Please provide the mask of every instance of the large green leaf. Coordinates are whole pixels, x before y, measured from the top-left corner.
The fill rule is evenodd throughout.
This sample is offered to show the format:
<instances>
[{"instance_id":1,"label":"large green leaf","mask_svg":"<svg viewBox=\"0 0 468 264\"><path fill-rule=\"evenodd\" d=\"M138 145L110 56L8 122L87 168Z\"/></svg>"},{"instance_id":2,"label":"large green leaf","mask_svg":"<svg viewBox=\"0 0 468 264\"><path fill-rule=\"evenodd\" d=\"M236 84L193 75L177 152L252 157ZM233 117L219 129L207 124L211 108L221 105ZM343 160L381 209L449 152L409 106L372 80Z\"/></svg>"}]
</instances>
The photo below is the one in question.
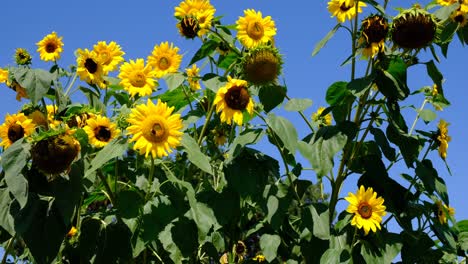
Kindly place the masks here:
<instances>
[{"instance_id":1,"label":"large green leaf","mask_svg":"<svg viewBox=\"0 0 468 264\"><path fill-rule=\"evenodd\" d=\"M144 200L142 196L135 190L125 190L118 193L116 200L116 204L118 208L118 212L121 217L127 219L131 218L135 218L139 215L143 208L144 204Z\"/></svg>"},{"instance_id":2,"label":"large green leaf","mask_svg":"<svg viewBox=\"0 0 468 264\"><path fill-rule=\"evenodd\" d=\"M287 111L303 111L311 106L313 102L312 101L311 99L303 98L292 98L285 104L284 109Z\"/></svg>"},{"instance_id":3,"label":"large green leaf","mask_svg":"<svg viewBox=\"0 0 468 264\"><path fill-rule=\"evenodd\" d=\"M219 44L218 41L214 40L207 40L209 41L205 41L200 48L195 54L191 60L189 64L190 65L208 56L214 51L215 51Z\"/></svg>"},{"instance_id":4,"label":"large green leaf","mask_svg":"<svg viewBox=\"0 0 468 264\"><path fill-rule=\"evenodd\" d=\"M126 138L121 138L112 141L109 143L102 149L98 152L92 161L90 168L86 172L84 177L86 178L91 176L94 172L100 168L106 163L114 158L122 156L128 147Z\"/></svg>"},{"instance_id":5,"label":"large green leaf","mask_svg":"<svg viewBox=\"0 0 468 264\"><path fill-rule=\"evenodd\" d=\"M270 113L267 118L266 121L268 125L273 131L281 140L288 151L293 154L296 152L298 136L297 132L293 124L287 119L283 117Z\"/></svg>"},{"instance_id":6,"label":"large green leaf","mask_svg":"<svg viewBox=\"0 0 468 264\"><path fill-rule=\"evenodd\" d=\"M230 149L228 150L227 155L226 163L228 163L239 154L242 150L244 146L248 145L255 144L262 139L265 134L264 130L262 129L256 129L254 130L246 129L243 131L237 136L235 138L231 145Z\"/></svg>"},{"instance_id":7,"label":"large green leaf","mask_svg":"<svg viewBox=\"0 0 468 264\"><path fill-rule=\"evenodd\" d=\"M386 158L390 161L395 161L396 155L395 149L391 147L385 135L382 130L378 129L379 128L372 127L370 130L371 134L373 135L375 140L379 146Z\"/></svg>"},{"instance_id":8,"label":"large green leaf","mask_svg":"<svg viewBox=\"0 0 468 264\"><path fill-rule=\"evenodd\" d=\"M376 74L376 78L375 81L378 87L379 91L391 100L395 99L402 100L406 98L410 93L409 89L407 85L407 66L401 58L395 57L389 61L386 69L379 69Z\"/></svg>"},{"instance_id":9,"label":"large green leaf","mask_svg":"<svg viewBox=\"0 0 468 264\"><path fill-rule=\"evenodd\" d=\"M179 87L184 81L185 80L185 76L181 73L168 73L163 77L166 82L169 92Z\"/></svg>"},{"instance_id":10,"label":"large green leaf","mask_svg":"<svg viewBox=\"0 0 468 264\"><path fill-rule=\"evenodd\" d=\"M282 103L286 95L286 91L285 87L277 85L271 85L269 86L263 86L260 88L258 96L259 96L260 101L263 105L264 109L266 112L270 112L272 110L277 106Z\"/></svg>"},{"instance_id":11,"label":"large green leaf","mask_svg":"<svg viewBox=\"0 0 468 264\"><path fill-rule=\"evenodd\" d=\"M181 143L188 155L188 158L192 163L205 172L209 173L209 174L213 175L213 171L211 166L209 157L202 153L197 143L191 136L187 134L183 134L182 138Z\"/></svg>"},{"instance_id":12,"label":"large green leaf","mask_svg":"<svg viewBox=\"0 0 468 264\"><path fill-rule=\"evenodd\" d=\"M11 236L15 235L14 224L14 220L10 213L10 208L11 204L13 201L10 196L10 192L5 188L0 188L0 226L8 232Z\"/></svg>"},{"instance_id":13,"label":"large green leaf","mask_svg":"<svg viewBox=\"0 0 468 264\"><path fill-rule=\"evenodd\" d=\"M24 207L28 199L28 183L25 177L22 172L30 156L30 152L31 146L27 143L22 140L18 140L13 144L3 153L1 161L2 166L5 173L5 179L8 189L19 203L21 207Z\"/></svg>"},{"instance_id":14,"label":"large green leaf","mask_svg":"<svg viewBox=\"0 0 468 264\"><path fill-rule=\"evenodd\" d=\"M178 110L192 102L195 98L194 95L190 95L190 96L184 92L184 88L183 87L179 87L172 90L170 90L157 96L157 98L161 99L161 101L166 102L169 106L174 107L174 112L177 112Z\"/></svg>"},{"instance_id":15,"label":"large green leaf","mask_svg":"<svg viewBox=\"0 0 468 264\"><path fill-rule=\"evenodd\" d=\"M341 104L343 101L350 93L347 87L348 83L343 81L339 81L334 83L327 89L326 96L326 100L329 105L332 106Z\"/></svg>"},{"instance_id":16,"label":"large green leaf","mask_svg":"<svg viewBox=\"0 0 468 264\"><path fill-rule=\"evenodd\" d=\"M391 263L400 252L403 245L402 244L400 236L398 234L382 232L379 234L378 241L364 241L364 242L361 248L361 255L367 263Z\"/></svg>"},{"instance_id":17,"label":"large green leaf","mask_svg":"<svg viewBox=\"0 0 468 264\"><path fill-rule=\"evenodd\" d=\"M313 221L313 232L314 236L320 239L324 240L328 240L330 237L329 213L329 211L328 210L319 214L316 209L315 206L309 206L311 213Z\"/></svg>"},{"instance_id":18,"label":"large green leaf","mask_svg":"<svg viewBox=\"0 0 468 264\"><path fill-rule=\"evenodd\" d=\"M263 234L260 238L260 247L265 257L268 262L272 262L276 257L278 248L281 242L281 238L277 235Z\"/></svg>"},{"instance_id":19,"label":"large green leaf","mask_svg":"<svg viewBox=\"0 0 468 264\"><path fill-rule=\"evenodd\" d=\"M32 69L25 67L18 68L12 68L11 70L13 75L15 79L21 86L21 87L25 88L30 99L34 104L41 100L44 95L46 95L51 86L52 81L54 76L50 72L40 69Z\"/></svg>"},{"instance_id":20,"label":"large green leaf","mask_svg":"<svg viewBox=\"0 0 468 264\"><path fill-rule=\"evenodd\" d=\"M441 72L438 69L433 60L432 60L426 63L425 62L428 75L429 75L434 83L435 84L437 85L437 92L443 95L443 88L442 84L443 76Z\"/></svg>"},{"instance_id":21,"label":"large green leaf","mask_svg":"<svg viewBox=\"0 0 468 264\"><path fill-rule=\"evenodd\" d=\"M347 84L347 89L351 91L351 92L354 96L359 97L362 95L371 88L374 80L374 75L370 75L365 77L359 78L353 80Z\"/></svg>"}]
</instances>

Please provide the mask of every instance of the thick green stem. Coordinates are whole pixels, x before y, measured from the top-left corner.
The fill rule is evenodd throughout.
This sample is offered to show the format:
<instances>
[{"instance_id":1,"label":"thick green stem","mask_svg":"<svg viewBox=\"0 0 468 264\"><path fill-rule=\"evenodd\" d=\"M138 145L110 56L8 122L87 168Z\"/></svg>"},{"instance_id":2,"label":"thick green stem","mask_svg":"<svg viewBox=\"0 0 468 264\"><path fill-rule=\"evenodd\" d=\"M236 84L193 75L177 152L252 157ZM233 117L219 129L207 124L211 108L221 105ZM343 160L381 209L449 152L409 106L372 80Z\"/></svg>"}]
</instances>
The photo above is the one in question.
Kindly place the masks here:
<instances>
[{"instance_id":1,"label":"thick green stem","mask_svg":"<svg viewBox=\"0 0 468 264\"><path fill-rule=\"evenodd\" d=\"M148 188L145 200L148 200L151 196L151 190L153 182L155 168L155 164L153 156L151 154L151 161L149 173L148 178Z\"/></svg>"},{"instance_id":2,"label":"thick green stem","mask_svg":"<svg viewBox=\"0 0 468 264\"><path fill-rule=\"evenodd\" d=\"M75 82L77 78L77 74L75 71L73 78L71 82L68 86L65 92L65 96L67 96L69 93Z\"/></svg>"},{"instance_id":3,"label":"thick green stem","mask_svg":"<svg viewBox=\"0 0 468 264\"><path fill-rule=\"evenodd\" d=\"M215 104L212 104L207 115L205 122L202 128L202 130L200 134L197 142L199 146L201 145L203 138L204 135L207 128L207 126L211 118L215 108Z\"/></svg>"}]
</instances>

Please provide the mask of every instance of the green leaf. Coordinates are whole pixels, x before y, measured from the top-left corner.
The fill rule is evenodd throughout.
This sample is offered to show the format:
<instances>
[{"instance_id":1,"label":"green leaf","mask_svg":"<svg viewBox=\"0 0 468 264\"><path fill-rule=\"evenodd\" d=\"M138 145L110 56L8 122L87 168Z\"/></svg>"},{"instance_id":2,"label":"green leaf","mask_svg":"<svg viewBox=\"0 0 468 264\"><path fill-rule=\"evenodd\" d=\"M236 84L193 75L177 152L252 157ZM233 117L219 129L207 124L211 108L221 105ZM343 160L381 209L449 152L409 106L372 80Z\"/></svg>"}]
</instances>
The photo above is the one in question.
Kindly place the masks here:
<instances>
[{"instance_id":1,"label":"green leaf","mask_svg":"<svg viewBox=\"0 0 468 264\"><path fill-rule=\"evenodd\" d=\"M166 102L169 106L174 107L174 112L176 112L182 108L183 107L187 105L195 99L195 97L193 94L187 98L187 96L184 91L184 87L178 87L178 88L168 91L157 96L157 98L161 99L161 101Z\"/></svg>"},{"instance_id":2,"label":"green leaf","mask_svg":"<svg viewBox=\"0 0 468 264\"><path fill-rule=\"evenodd\" d=\"M316 45L312 53L312 56L315 56L326 44L334 35L336 31L340 28L341 24L337 24L331 31L327 33L327 35L318 43Z\"/></svg>"},{"instance_id":3,"label":"green leaf","mask_svg":"<svg viewBox=\"0 0 468 264\"><path fill-rule=\"evenodd\" d=\"M16 232L15 233L14 224L14 220L11 214L10 213L10 209L11 203L14 201L10 198L10 194L7 188L0 188L0 226L4 229L12 236L14 236Z\"/></svg>"},{"instance_id":4,"label":"green leaf","mask_svg":"<svg viewBox=\"0 0 468 264\"><path fill-rule=\"evenodd\" d=\"M26 164L30 156L31 145L25 142L21 139L12 144L2 155L1 164L5 173L5 180L9 190L14 197L19 203L22 209L26 204L28 199L28 183L22 171Z\"/></svg>"},{"instance_id":5,"label":"green leaf","mask_svg":"<svg viewBox=\"0 0 468 264\"><path fill-rule=\"evenodd\" d=\"M285 104L284 109L287 111L296 111L296 112L305 110L313 104L312 100L305 98L292 98Z\"/></svg>"},{"instance_id":6,"label":"green leaf","mask_svg":"<svg viewBox=\"0 0 468 264\"><path fill-rule=\"evenodd\" d=\"M277 235L263 234L260 238L260 247L263 253L263 254L268 262L272 262L276 257L278 248L281 242L281 238Z\"/></svg>"},{"instance_id":7,"label":"green leaf","mask_svg":"<svg viewBox=\"0 0 468 264\"><path fill-rule=\"evenodd\" d=\"M433 14L435 16L436 16L439 21L444 21L450 18L451 14L457 9L458 9L460 5L458 3L447 6L444 6L436 10Z\"/></svg>"},{"instance_id":8,"label":"green leaf","mask_svg":"<svg viewBox=\"0 0 468 264\"><path fill-rule=\"evenodd\" d=\"M395 144L399 147L404 159L407 166L409 167L413 167L413 164L418 158L421 146L417 138L413 136L409 136L402 132L397 129L394 125L390 124L387 128L386 134L389 141Z\"/></svg>"},{"instance_id":9,"label":"green leaf","mask_svg":"<svg viewBox=\"0 0 468 264\"><path fill-rule=\"evenodd\" d=\"M361 255L367 263L391 263L400 252L403 245L402 244L400 236L397 234L380 232L380 239L377 243L373 243L373 241L363 243L361 250Z\"/></svg>"},{"instance_id":10,"label":"green leaf","mask_svg":"<svg viewBox=\"0 0 468 264\"><path fill-rule=\"evenodd\" d=\"M224 69L228 69L232 64L236 62L239 57L235 52L229 52L228 54L224 56L220 56L217 63L219 68Z\"/></svg>"},{"instance_id":11,"label":"green leaf","mask_svg":"<svg viewBox=\"0 0 468 264\"><path fill-rule=\"evenodd\" d=\"M380 92L390 99L397 99L402 100L406 98L410 93L409 89L407 85L407 66L403 60L399 57L395 57L389 61L388 66L386 70L382 69L377 72L375 81L377 85Z\"/></svg>"},{"instance_id":12,"label":"green leaf","mask_svg":"<svg viewBox=\"0 0 468 264\"><path fill-rule=\"evenodd\" d=\"M273 131L281 140L286 148L292 154L296 153L297 143L298 137L297 132L293 124L287 119L283 117L270 113L267 117L266 122Z\"/></svg>"},{"instance_id":13,"label":"green leaf","mask_svg":"<svg viewBox=\"0 0 468 264\"><path fill-rule=\"evenodd\" d=\"M459 243L461 250L466 251L468 251L468 231L463 232L459 233L458 238Z\"/></svg>"},{"instance_id":14,"label":"green leaf","mask_svg":"<svg viewBox=\"0 0 468 264\"><path fill-rule=\"evenodd\" d=\"M119 192L116 198L116 205L118 209L118 213L121 217L125 219L136 218L140 213L143 208L144 202L143 197L135 190L124 190Z\"/></svg>"},{"instance_id":15,"label":"green leaf","mask_svg":"<svg viewBox=\"0 0 468 264\"><path fill-rule=\"evenodd\" d=\"M447 44L451 42L455 34L459 27L459 23L454 21L453 21L445 25L445 26L440 34L439 39L437 42L440 43L447 43Z\"/></svg>"},{"instance_id":16,"label":"green leaf","mask_svg":"<svg viewBox=\"0 0 468 264\"><path fill-rule=\"evenodd\" d=\"M262 129L257 129L253 130L247 129L243 131L239 134L239 135L235 137L233 142L232 143L230 148L227 153L227 158L225 162L228 163L238 155L242 150L244 146L248 145L255 144L262 139L265 134L264 130Z\"/></svg>"},{"instance_id":17,"label":"green leaf","mask_svg":"<svg viewBox=\"0 0 468 264\"><path fill-rule=\"evenodd\" d=\"M427 72L430 77L437 86L438 92L439 93L443 95L443 88L442 84L443 76L441 72L438 69L433 60L432 60L428 62L427 61L426 66Z\"/></svg>"},{"instance_id":18,"label":"green leaf","mask_svg":"<svg viewBox=\"0 0 468 264\"><path fill-rule=\"evenodd\" d=\"M420 111L419 114L421 118L426 124L436 119L437 118L437 114L431 110L427 109L424 109Z\"/></svg>"},{"instance_id":19,"label":"green leaf","mask_svg":"<svg viewBox=\"0 0 468 264\"><path fill-rule=\"evenodd\" d=\"M212 73L207 73L209 74L205 74L202 78L202 83L209 89L216 93L220 87L224 86L226 82L227 79L226 78Z\"/></svg>"},{"instance_id":20,"label":"green leaf","mask_svg":"<svg viewBox=\"0 0 468 264\"><path fill-rule=\"evenodd\" d=\"M213 40L209 40L205 42L204 42L200 48L195 54L191 60L189 64L189 66L202 59L208 56L214 51L215 51L218 46L219 45L217 41Z\"/></svg>"},{"instance_id":21,"label":"green leaf","mask_svg":"<svg viewBox=\"0 0 468 264\"><path fill-rule=\"evenodd\" d=\"M13 68L12 74L21 87L25 88L29 97L31 101L35 104L42 99L44 95L46 95L51 86L53 80L53 76L50 72L40 69L31 69L24 67L18 68Z\"/></svg>"},{"instance_id":22,"label":"green leaf","mask_svg":"<svg viewBox=\"0 0 468 264\"><path fill-rule=\"evenodd\" d=\"M121 138L112 141L105 146L102 150L100 150L91 162L91 166L86 172L84 177L86 178L92 175L93 172L100 168L106 163L114 158L122 156L127 149L127 141L125 138Z\"/></svg>"},{"instance_id":23,"label":"green leaf","mask_svg":"<svg viewBox=\"0 0 468 264\"><path fill-rule=\"evenodd\" d=\"M184 82L185 78L184 74L180 73L169 73L162 77L165 80L169 91L173 90L177 88Z\"/></svg>"},{"instance_id":24,"label":"green leaf","mask_svg":"<svg viewBox=\"0 0 468 264\"><path fill-rule=\"evenodd\" d=\"M320 239L324 240L328 240L330 237L329 215L330 214L328 210L319 214L314 206L309 206L311 213L313 221L313 232L314 236Z\"/></svg>"},{"instance_id":25,"label":"green leaf","mask_svg":"<svg viewBox=\"0 0 468 264\"><path fill-rule=\"evenodd\" d=\"M347 88L348 83L343 81L339 81L334 83L327 89L326 96L326 100L329 105L332 106L340 104L346 97L349 93L348 89Z\"/></svg>"},{"instance_id":26,"label":"green leaf","mask_svg":"<svg viewBox=\"0 0 468 264\"><path fill-rule=\"evenodd\" d=\"M277 106L282 103L286 95L286 91L285 87L277 85L273 85L269 86L262 86L259 91L259 97L260 101L263 105L266 112L269 112Z\"/></svg>"},{"instance_id":27,"label":"green leaf","mask_svg":"<svg viewBox=\"0 0 468 264\"><path fill-rule=\"evenodd\" d=\"M188 155L188 158L192 163L205 172L210 173L208 174L213 175L213 171L211 166L210 163L210 158L203 153L201 152L200 148L195 140L189 135L185 133L182 137L181 142L181 144L184 148Z\"/></svg>"},{"instance_id":28,"label":"green leaf","mask_svg":"<svg viewBox=\"0 0 468 264\"><path fill-rule=\"evenodd\" d=\"M373 134L375 140L379 146L386 158L390 161L395 161L396 157L396 153L395 149L391 147L383 131L377 128L372 127L370 130L371 134Z\"/></svg>"},{"instance_id":29,"label":"green leaf","mask_svg":"<svg viewBox=\"0 0 468 264\"><path fill-rule=\"evenodd\" d=\"M340 263L340 256L343 250L343 249L342 249L331 248L327 249L320 259L320 263Z\"/></svg>"},{"instance_id":30,"label":"green leaf","mask_svg":"<svg viewBox=\"0 0 468 264\"><path fill-rule=\"evenodd\" d=\"M361 96L367 91L371 88L375 78L373 74L368 76L364 77L352 80L352 81L347 84L347 88L354 96L359 97Z\"/></svg>"}]
</instances>

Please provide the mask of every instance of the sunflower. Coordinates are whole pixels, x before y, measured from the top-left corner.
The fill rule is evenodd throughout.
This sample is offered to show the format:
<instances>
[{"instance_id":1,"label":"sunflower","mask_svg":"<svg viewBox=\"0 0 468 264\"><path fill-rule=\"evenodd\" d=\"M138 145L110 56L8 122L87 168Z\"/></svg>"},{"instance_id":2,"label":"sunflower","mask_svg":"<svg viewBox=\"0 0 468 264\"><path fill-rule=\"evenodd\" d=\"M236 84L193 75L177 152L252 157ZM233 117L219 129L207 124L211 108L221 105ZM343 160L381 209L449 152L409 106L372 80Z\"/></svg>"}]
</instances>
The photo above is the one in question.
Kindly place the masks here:
<instances>
[{"instance_id":1,"label":"sunflower","mask_svg":"<svg viewBox=\"0 0 468 264\"><path fill-rule=\"evenodd\" d=\"M199 80L200 76L199 75L200 69L195 65L197 64L193 64L192 67L193 68L188 68L186 69L187 79L188 82L191 90L194 91L201 89L201 86Z\"/></svg>"},{"instance_id":2,"label":"sunflower","mask_svg":"<svg viewBox=\"0 0 468 264\"><path fill-rule=\"evenodd\" d=\"M437 0L437 4L438 4L442 6L447 6L451 5L455 3L457 3L458 0Z\"/></svg>"},{"instance_id":3,"label":"sunflower","mask_svg":"<svg viewBox=\"0 0 468 264\"><path fill-rule=\"evenodd\" d=\"M216 111L221 113L220 117L222 122L225 122L230 125L232 120L239 125L242 125L243 121L243 111L246 110L251 116L253 113L254 103L247 89L247 81L238 79L234 79L228 76L228 81L226 85L220 88L217 92L215 100L213 102L216 106Z\"/></svg>"},{"instance_id":4,"label":"sunflower","mask_svg":"<svg viewBox=\"0 0 468 264\"><path fill-rule=\"evenodd\" d=\"M105 146L116 137L121 131L117 129L116 124L112 123L109 118L97 115L92 118L87 120L87 125L82 129L87 133L90 144L98 148L101 148Z\"/></svg>"},{"instance_id":5,"label":"sunflower","mask_svg":"<svg viewBox=\"0 0 468 264\"><path fill-rule=\"evenodd\" d=\"M332 15L332 17L336 17L338 22L341 23L345 22L345 20L350 20L355 17L357 13L362 13L362 7L366 7L367 5L362 1L356 0L358 4L356 9L356 4L355 0L336 0L332 0L328 2L328 9L329 11Z\"/></svg>"},{"instance_id":6,"label":"sunflower","mask_svg":"<svg viewBox=\"0 0 468 264\"><path fill-rule=\"evenodd\" d=\"M164 42L159 45L155 45L155 46L151 54L148 58L148 64L150 64L155 72L155 77L160 78L168 73L173 73L178 71L182 59L182 55L179 54L179 48L173 46L173 43L169 44L168 42Z\"/></svg>"},{"instance_id":7,"label":"sunflower","mask_svg":"<svg viewBox=\"0 0 468 264\"><path fill-rule=\"evenodd\" d=\"M183 36L189 39L191 39L195 38L200 30L200 27L198 21L195 17L191 16L185 16L177 25L178 30L179 28L179 33Z\"/></svg>"},{"instance_id":8,"label":"sunflower","mask_svg":"<svg viewBox=\"0 0 468 264\"><path fill-rule=\"evenodd\" d=\"M206 34L211 27L213 19L214 19L215 10L214 8L210 8L210 9L203 10L196 13L195 14L197 20L199 25L200 29L198 32L198 36L202 36Z\"/></svg>"},{"instance_id":9,"label":"sunflower","mask_svg":"<svg viewBox=\"0 0 468 264\"><path fill-rule=\"evenodd\" d=\"M57 32L51 32L53 33L49 34L36 44L38 47L37 51L40 55L40 59L44 61L55 61L59 59L60 57L61 52L63 52L63 45L62 38L64 37L58 37L56 33Z\"/></svg>"},{"instance_id":10,"label":"sunflower","mask_svg":"<svg viewBox=\"0 0 468 264\"><path fill-rule=\"evenodd\" d=\"M234 251L238 259L238 263L242 261L247 254L247 248L244 242L242 241L238 241L234 247Z\"/></svg>"},{"instance_id":11,"label":"sunflower","mask_svg":"<svg viewBox=\"0 0 468 264\"><path fill-rule=\"evenodd\" d=\"M125 54L121 49L121 48L116 42L112 41L108 44L104 41L100 41L93 46L93 51L95 51L103 66L103 71L105 75L112 71L116 70L118 65L119 64L124 61L123 55Z\"/></svg>"},{"instance_id":12,"label":"sunflower","mask_svg":"<svg viewBox=\"0 0 468 264\"><path fill-rule=\"evenodd\" d=\"M468 0L462 0L464 1L459 0L460 6L459 11L466 13L468 13Z\"/></svg>"},{"instance_id":13,"label":"sunflower","mask_svg":"<svg viewBox=\"0 0 468 264\"><path fill-rule=\"evenodd\" d=\"M362 35L360 39L360 42L364 47L362 51L363 56L370 58L374 57L378 53L383 51L385 47L385 41L388 31L388 25L387 21L384 17L377 15L373 15L363 20L361 25L361 29Z\"/></svg>"},{"instance_id":14,"label":"sunflower","mask_svg":"<svg viewBox=\"0 0 468 264\"><path fill-rule=\"evenodd\" d=\"M257 254L252 260L256 261L260 263L265 262L266 260L265 256L261 254Z\"/></svg>"},{"instance_id":15,"label":"sunflower","mask_svg":"<svg viewBox=\"0 0 468 264\"><path fill-rule=\"evenodd\" d=\"M312 120L320 126L318 127L326 126L330 126L332 123L332 117L331 113L328 113L324 115L322 115L323 111L327 108L323 107L319 107L317 111L318 112L313 113L312 116Z\"/></svg>"},{"instance_id":16,"label":"sunflower","mask_svg":"<svg viewBox=\"0 0 468 264\"><path fill-rule=\"evenodd\" d=\"M8 74L9 74L8 70L7 70L0 68L0 83L6 83L8 80Z\"/></svg>"},{"instance_id":17,"label":"sunflower","mask_svg":"<svg viewBox=\"0 0 468 264\"><path fill-rule=\"evenodd\" d=\"M48 123L50 128L58 128L62 122L56 119L55 118L58 110L57 107L54 105L46 105L47 117Z\"/></svg>"},{"instance_id":18,"label":"sunflower","mask_svg":"<svg viewBox=\"0 0 468 264\"><path fill-rule=\"evenodd\" d=\"M455 212L454 208L452 207L450 207L444 204L439 200L436 203L436 213L440 223L442 224L446 224L447 222L447 216L454 216Z\"/></svg>"},{"instance_id":19,"label":"sunflower","mask_svg":"<svg viewBox=\"0 0 468 264\"><path fill-rule=\"evenodd\" d=\"M207 10L215 10L213 6L211 5L209 0L185 0L180 3L179 6L175 7L175 11L174 16L181 19L182 18L189 15L193 15L199 12L201 12Z\"/></svg>"},{"instance_id":20,"label":"sunflower","mask_svg":"<svg viewBox=\"0 0 468 264\"><path fill-rule=\"evenodd\" d=\"M98 55L95 51L90 51L87 49L83 50L78 48L77 53L78 54L77 61L77 73L80 79L90 84L94 84L100 86L98 87L104 88L105 86L103 79L104 72L103 65Z\"/></svg>"},{"instance_id":21,"label":"sunflower","mask_svg":"<svg viewBox=\"0 0 468 264\"><path fill-rule=\"evenodd\" d=\"M174 107L169 107L158 99L156 106L152 101L148 99L147 104L142 104L138 105L132 110L128 121L130 125L127 129L128 133L132 135L130 142L135 142L134 149L138 151L146 157L151 153L153 158L168 156L168 154L172 152L172 148L179 146L182 134L181 130L183 126L180 114L172 114Z\"/></svg>"},{"instance_id":22,"label":"sunflower","mask_svg":"<svg viewBox=\"0 0 468 264\"><path fill-rule=\"evenodd\" d=\"M242 45L249 49L253 48L261 44L265 44L273 41L273 38L276 34L276 30L275 23L270 16L263 18L260 11L256 12L256 11L252 9L244 10L244 17L240 17L236 22L236 28L238 31L238 38Z\"/></svg>"},{"instance_id":23,"label":"sunflower","mask_svg":"<svg viewBox=\"0 0 468 264\"><path fill-rule=\"evenodd\" d=\"M120 83L124 88L132 97L136 95L142 96L146 96L151 95L158 82L154 80L155 74L150 65L144 65L144 59L137 59L136 61L130 60L130 62L125 62L120 68L120 72L118 76L121 80Z\"/></svg>"},{"instance_id":24,"label":"sunflower","mask_svg":"<svg viewBox=\"0 0 468 264\"><path fill-rule=\"evenodd\" d=\"M468 13L464 12L460 11L462 10L458 10L452 13L451 18L454 22L458 23L460 28L465 26L468 22Z\"/></svg>"},{"instance_id":25,"label":"sunflower","mask_svg":"<svg viewBox=\"0 0 468 264\"><path fill-rule=\"evenodd\" d=\"M439 122L438 126L437 141L439 145L438 151L441 158L445 160L447 156L448 142L452 141L450 136L448 136L448 125L449 125L445 120L441 119Z\"/></svg>"},{"instance_id":26,"label":"sunflower","mask_svg":"<svg viewBox=\"0 0 468 264\"><path fill-rule=\"evenodd\" d=\"M281 72L283 62L281 56L276 48L269 46L260 46L253 49L246 53L242 59L243 77L249 82L256 85L265 85L269 84L274 83Z\"/></svg>"},{"instance_id":27,"label":"sunflower","mask_svg":"<svg viewBox=\"0 0 468 264\"><path fill-rule=\"evenodd\" d=\"M32 120L27 117L22 113L21 113L11 115L7 114L5 118L5 122L0 126L0 136L2 141L0 144L2 146L6 149L19 139L30 136L34 132L35 126Z\"/></svg>"},{"instance_id":28,"label":"sunflower","mask_svg":"<svg viewBox=\"0 0 468 264\"><path fill-rule=\"evenodd\" d=\"M15 62L19 65L27 65L31 64L32 58L28 51L25 49L21 48L17 48L15 51Z\"/></svg>"},{"instance_id":29,"label":"sunflower","mask_svg":"<svg viewBox=\"0 0 468 264\"><path fill-rule=\"evenodd\" d=\"M426 11L417 7L412 8L404 11L398 15L393 19L392 32L392 41L398 46L405 49L418 49L423 48L431 44L436 39L436 31L438 26L435 16Z\"/></svg>"},{"instance_id":30,"label":"sunflower","mask_svg":"<svg viewBox=\"0 0 468 264\"><path fill-rule=\"evenodd\" d=\"M374 232L381 228L380 224L382 220L382 218L386 213L386 208L383 204L385 200L381 197L377 197L377 193L373 191L373 187L365 188L362 184L356 194L350 193L344 198L350 203L346 211L355 215L351 221L351 225L355 226L360 229L363 228L366 236L371 229Z\"/></svg>"}]
</instances>

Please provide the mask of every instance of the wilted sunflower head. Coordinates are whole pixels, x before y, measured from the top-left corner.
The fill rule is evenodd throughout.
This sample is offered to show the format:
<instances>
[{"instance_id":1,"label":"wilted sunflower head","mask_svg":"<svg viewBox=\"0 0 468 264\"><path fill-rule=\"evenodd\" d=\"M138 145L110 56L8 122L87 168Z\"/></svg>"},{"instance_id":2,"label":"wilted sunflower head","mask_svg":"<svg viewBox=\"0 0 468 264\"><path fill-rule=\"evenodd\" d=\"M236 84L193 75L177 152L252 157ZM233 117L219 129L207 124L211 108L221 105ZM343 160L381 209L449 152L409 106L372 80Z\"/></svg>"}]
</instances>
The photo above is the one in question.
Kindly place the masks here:
<instances>
[{"instance_id":1,"label":"wilted sunflower head","mask_svg":"<svg viewBox=\"0 0 468 264\"><path fill-rule=\"evenodd\" d=\"M196 17L189 15L181 19L177 26L181 35L189 39L193 39L197 36L200 29L200 26Z\"/></svg>"},{"instance_id":2,"label":"wilted sunflower head","mask_svg":"<svg viewBox=\"0 0 468 264\"><path fill-rule=\"evenodd\" d=\"M27 65L31 64L32 58L29 52L25 49L21 48L17 48L15 52L15 62L19 65Z\"/></svg>"},{"instance_id":3,"label":"wilted sunflower head","mask_svg":"<svg viewBox=\"0 0 468 264\"><path fill-rule=\"evenodd\" d=\"M64 132L59 134L52 134L36 142L31 149L31 153L33 165L37 167L38 170L49 176L57 175L64 172L68 172L73 161L77 158L81 148L80 143L70 133Z\"/></svg>"},{"instance_id":4,"label":"wilted sunflower head","mask_svg":"<svg viewBox=\"0 0 468 264\"><path fill-rule=\"evenodd\" d=\"M392 30L392 39L395 44L404 49L418 49L426 47L432 43L436 38L436 33L438 25L436 19L433 15L426 11L417 7L413 7L402 12L393 19Z\"/></svg>"},{"instance_id":5,"label":"wilted sunflower head","mask_svg":"<svg viewBox=\"0 0 468 264\"><path fill-rule=\"evenodd\" d=\"M275 82L281 71L282 66L283 62L281 56L276 48L269 46L262 46L255 48L246 53L242 59L242 72L244 79L251 83L255 85L266 85Z\"/></svg>"}]
</instances>

